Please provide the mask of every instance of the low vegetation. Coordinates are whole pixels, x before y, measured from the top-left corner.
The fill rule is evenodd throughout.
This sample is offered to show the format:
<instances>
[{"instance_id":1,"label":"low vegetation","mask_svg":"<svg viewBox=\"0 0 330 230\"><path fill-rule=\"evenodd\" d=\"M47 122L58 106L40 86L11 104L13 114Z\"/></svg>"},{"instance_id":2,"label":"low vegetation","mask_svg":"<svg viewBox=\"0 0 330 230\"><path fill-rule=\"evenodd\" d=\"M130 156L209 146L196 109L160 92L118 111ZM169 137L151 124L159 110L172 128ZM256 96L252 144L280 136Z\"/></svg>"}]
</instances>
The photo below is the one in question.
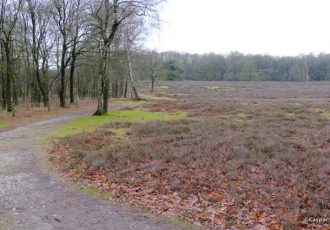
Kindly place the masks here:
<instances>
[{"instance_id":1,"label":"low vegetation","mask_svg":"<svg viewBox=\"0 0 330 230\"><path fill-rule=\"evenodd\" d=\"M52 138L57 137L64 137L70 135L79 133L84 132L92 131L103 125L108 123L119 122L140 123L144 123L149 121L158 120L162 121L171 120L175 120L180 119L186 116L186 113L182 112L171 113L173 114L162 112L150 112L146 110L140 109L134 109L130 110L125 110L115 111L103 116L87 116L76 120L60 127L56 129L48 135ZM117 129L115 131L119 136L123 130Z\"/></svg>"},{"instance_id":2,"label":"low vegetation","mask_svg":"<svg viewBox=\"0 0 330 230\"><path fill-rule=\"evenodd\" d=\"M3 128L5 128L8 124L4 121L0 121L0 129Z\"/></svg>"},{"instance_id":3,"label":"low vegetation","mask_svg":"<svg viewBox=\"0 0 330 230\"><path fill-rule=\"evenodd\" d=\"M330 167L330 122L326 112L330 110L329 100L311 96L295 99L299 90L291 92L290 96L277 94L276 99L269 99L268 95L276 94L277 87L269 87L269 91L257 90L259 98L245 98L238 89L235 96L226 99L216 96L225 92L199 87L200 83L181 90L182 83L176 83L176 89L171 84L165 92L157 91L159 95L171 93L176 100L156 100L143 104L139 109L115 112L110 114L106 125L101 126L91 133L81 133L62 139L55 144L51 152L51 161L56 168L75 180L86 183L110 194L113 199L130 202L149 209L155 212L178 217L210 229L250 229L254 228L283 229L322 229L325 225L303 221L305 217L329 217L330 213ZM180 110L187 111L187 117L184 112L176 113ZM164 114L166 112L177 115Z\"/></svg>"}]
</instances>

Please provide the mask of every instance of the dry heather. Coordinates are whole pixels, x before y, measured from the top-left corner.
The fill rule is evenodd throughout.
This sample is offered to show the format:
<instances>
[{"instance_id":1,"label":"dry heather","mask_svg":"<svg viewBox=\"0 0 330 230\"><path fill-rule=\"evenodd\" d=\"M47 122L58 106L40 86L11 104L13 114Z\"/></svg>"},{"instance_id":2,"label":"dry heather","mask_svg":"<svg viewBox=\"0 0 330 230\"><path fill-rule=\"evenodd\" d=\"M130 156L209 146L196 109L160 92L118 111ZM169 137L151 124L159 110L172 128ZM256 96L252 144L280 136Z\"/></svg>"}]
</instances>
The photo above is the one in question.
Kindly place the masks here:
<instances>
[{"instance_id":1,"label":"dry heather","mask_svg":"<svg viewBox=\"0 0 330 230\"><path fill-rule=\"evenodd\" d=\"M252 98L240 97L239 93L233 98L226 100L214 94L213 89L200 86L202 82L184 89L184 82L174 88L171 84L168 88L162 87L179 100L153 100L143 106L151 111L172 111L183 110L189 113L187 118L179 121L159 122L150 122L145 124L115 123L100 128L97 132L81 134L60 140L54 147L52 154L52 161L58 168L77 180L83 181L110 193L113 199L128 201L156 212L176 216L211 229L248 229L265 227L269 229L325 229L329 226L325 223L313 223L305 221L304 217L330 217L330 104L328 98L316 98L313 93L306 98L282 97L278 99ZM124 135L118 136L117 129L124 131ZM288 90L294 88L291 84Z\"/></svg>"}]
</instances>

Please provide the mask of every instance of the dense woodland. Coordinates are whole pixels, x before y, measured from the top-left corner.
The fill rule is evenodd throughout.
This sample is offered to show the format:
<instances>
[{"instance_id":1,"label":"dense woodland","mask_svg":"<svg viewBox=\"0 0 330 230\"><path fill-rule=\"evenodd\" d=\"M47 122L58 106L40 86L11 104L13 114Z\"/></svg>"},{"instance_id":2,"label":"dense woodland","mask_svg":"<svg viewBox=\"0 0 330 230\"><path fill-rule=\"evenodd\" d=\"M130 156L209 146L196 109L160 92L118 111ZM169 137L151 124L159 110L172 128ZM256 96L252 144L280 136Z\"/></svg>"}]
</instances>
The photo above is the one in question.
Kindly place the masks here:
<instances>
[{"instance_id":1,"label":"dense woodland","mask_svg":"<svg viewBox=\"0 0 330 230\"><path fill-rule=\"evenodd\" d=\"M162 77L169 80L200 80L221 81L223 80L232 81L313 81L330 80L330 54L308 55L303 55L295 57L275 57L267 55L246 55L236 52L231 53L227 55L207 54L202 55L198 54L193 54L173 52L156 53L154 52L146 52L149 57L149 66L155 58L160 63L158 71L158 76ZM145 69L149 71L147 67L143 68L139 63L135 69ZM148 76L148 72L142 72L141 78ZM172 72L176 73L174 78Z\"/></svg>"},{"instance_id":2,"label":"dense woodland","mask_svg":"<svg viewBox=\"0 0 330 230\"><path fill-rule=\"evenodd\" d=\"M2 0L0 14L0 85L2 109L15 113L14 106L23 101L29 100L35 106L44 106L49 108L50 97L58 97L62 108L68 103L78 103L80 97L90 97L98 99L98 107L95 115L107 114L108 104L104 103L110 97L126 97L130 95L135 99L139 99L138 89L134 86L137 79L150 79L152 84L151 92L156 79L175 80L256 80L289 81L330 80L330 55L325 54L294 57L275 57L264 55L244 55L236 52L225 55L207 54L203 55L172 52L159 53L155 51L144 50L142 44L148 33L147 28L158 25L159 19L156 11L162 0L98 0L94 1L80 0L22 0L18 1Z\"/></svg>"},{"instance_id":3,"label":"dense woodland","mask_svg":"<svg viewBox=\"0 0 330 230\"><path fill-rule=\"evenodd\" d=\"M134 98L138 100L138 95L134 85L131 54L137 50L146 34L146 27L157 26L158 19L157 9L162 0L97 0L93 1L81 0L1 0L0 11L0 48L1 58L0 62L1 92L1 98L2 108L15 114L15 105L28 98L34 106L42 105L49 108L50 97L58 96L61 107L66 107L68 98L70 103L78 102L80 96L91 96L98 99L98 106L95 115L101 115L107 113L108 103L104 103L111 96L125 96L129 87L134 94Z\"/></svg>"}]
</instances>

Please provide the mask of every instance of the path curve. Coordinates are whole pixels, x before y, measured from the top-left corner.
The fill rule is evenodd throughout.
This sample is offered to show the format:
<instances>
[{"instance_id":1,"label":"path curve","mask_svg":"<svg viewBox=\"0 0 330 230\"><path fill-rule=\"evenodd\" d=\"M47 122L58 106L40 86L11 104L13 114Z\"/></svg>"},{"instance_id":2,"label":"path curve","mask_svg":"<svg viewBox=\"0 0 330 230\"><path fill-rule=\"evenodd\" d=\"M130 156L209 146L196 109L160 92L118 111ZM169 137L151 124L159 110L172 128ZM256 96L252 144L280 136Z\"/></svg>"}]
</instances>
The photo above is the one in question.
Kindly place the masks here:
<instances>
[{"instance_id":1,"label":"path curve","mask_svg":"<svg viewBox=\"0 0 330 230\"><path fill-rule=\"evenodd\" d=\"M42 150L40 143L47 134L58 125L91 113L91 111L84 111L61 116L37 122L0 133L0 230L5 229L34 229L38 230L67 229L73 230L86 229L90 230L97 229L112 229L116 230L127 229L183 229L183 227L173 223L163 218L156 217L138 209L110 201L106 201L92 196L84 191L79 189L72 185L60 181L50 174L46 165L45 150Z\"/></svg>"}]
</instances>

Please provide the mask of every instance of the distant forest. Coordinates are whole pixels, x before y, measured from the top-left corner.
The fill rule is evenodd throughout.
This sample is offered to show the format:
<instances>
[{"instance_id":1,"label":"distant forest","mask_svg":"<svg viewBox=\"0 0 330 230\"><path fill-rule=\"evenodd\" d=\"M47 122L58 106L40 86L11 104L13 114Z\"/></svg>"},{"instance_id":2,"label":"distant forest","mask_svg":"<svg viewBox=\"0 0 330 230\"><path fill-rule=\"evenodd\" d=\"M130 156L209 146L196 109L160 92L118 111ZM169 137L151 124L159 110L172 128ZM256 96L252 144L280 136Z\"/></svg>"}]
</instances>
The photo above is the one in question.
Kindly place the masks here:
<instances>
[{"instance_id":1,"label":"distant forest","mask_svg":"<svg viewBox=\"0 0 330 230\"><path fill-rule=\"evenodd\" d=\"M236 52L231 53L227 55L220 55L212 53L208 54L194 54L174 52L165 52L161 53L151 52L137 54L136 68L140 79L145 79L149 74L142 70L151 71L146 68L141 68L141 60L154 60L154 62L158 62L158 77L167 80L196 80L219 81L225 80L230 81L315 81L330 80L330 54L308 55L302 55L294 57L277 57L266 55L246 55ZM145 57L141 59L141 55L149 56L149 58ZM157 67L157 63L153 64Z\"/></svg>"},{"instance_id":2,"label":"distant forest","mask_svg":"<svg viewBox=\"0 0 330 230\"><path fill-rule=\"evenodd\" d=\"M305 55L294 57L275 57L264 55L245 55L235 52L225 55L207 54L203 55L173 52L166 52L160 53L143 49L143 43L148 35L148 29L159 24L158 6L163 0L101 0L97 1L81 0L30 0L9 1L3 0L0 5L0 107L15 116L15 106L22 102L28 101L34 106L42 105L50 110L50 102L58 96L60 107L66 107L68 99L70 104L79 104L79 98L90 97L99 100L95 115L102 115L107 114L109 97L116 98L132 96L136 100L140 99L136 85L136 79L151 79L151 93L156 79L174 80L251 81L311 81L330 80L330 54L310 55Z\"/></svg>"}]
</instances>

